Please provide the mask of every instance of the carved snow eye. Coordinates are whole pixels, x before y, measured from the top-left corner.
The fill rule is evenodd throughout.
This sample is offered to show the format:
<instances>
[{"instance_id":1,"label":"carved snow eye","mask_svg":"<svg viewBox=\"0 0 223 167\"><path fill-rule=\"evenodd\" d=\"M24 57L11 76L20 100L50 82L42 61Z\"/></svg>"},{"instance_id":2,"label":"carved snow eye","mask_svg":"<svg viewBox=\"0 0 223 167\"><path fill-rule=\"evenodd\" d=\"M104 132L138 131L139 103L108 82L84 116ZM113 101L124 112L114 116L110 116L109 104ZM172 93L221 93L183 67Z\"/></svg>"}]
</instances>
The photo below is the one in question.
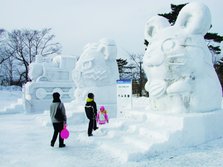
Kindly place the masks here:
<instances>
[{"instance_id":1,"label":"carved snow eye","mask_svg":"<svg viewBox=\"0 0 223 167\"><path fill-rule=\"evenodd\" d=\"M164 41L162 44L161 48L163 52L167 52L171 50L175 47L176 43L175 40L171 39L173 38L169 38L165 40Z\"/></svg>"},{"instance_id":2,"label":"carved snow eye","mask_svg":"<svg viewBox=\"0 0 223 167\"><path fill-rule=\"evenodd\" d=\"M83 69L88 69L92 67L92 62L90 61L85 61L83 64Z\"/></svg>"}]
</instances>

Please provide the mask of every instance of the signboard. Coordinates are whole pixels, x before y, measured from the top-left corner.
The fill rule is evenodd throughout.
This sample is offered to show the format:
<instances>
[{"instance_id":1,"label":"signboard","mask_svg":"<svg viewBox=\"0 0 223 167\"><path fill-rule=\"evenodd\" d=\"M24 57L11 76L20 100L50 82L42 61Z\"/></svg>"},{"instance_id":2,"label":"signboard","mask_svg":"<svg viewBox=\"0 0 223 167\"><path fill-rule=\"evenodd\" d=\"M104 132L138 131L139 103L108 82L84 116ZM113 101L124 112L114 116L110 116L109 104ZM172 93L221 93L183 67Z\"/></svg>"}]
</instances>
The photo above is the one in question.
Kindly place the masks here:
<instances>
[{"instance_id":1,"label":"signboard","mask_svg":"<svg viewBox=\"0 0 223 167\"><path fill-rule=\"evenodd\" d=\"M122 114L126 111L132 109L132 81L130 80L117 80L117 105L118 115Z\"/></svg>"}]
</instances>

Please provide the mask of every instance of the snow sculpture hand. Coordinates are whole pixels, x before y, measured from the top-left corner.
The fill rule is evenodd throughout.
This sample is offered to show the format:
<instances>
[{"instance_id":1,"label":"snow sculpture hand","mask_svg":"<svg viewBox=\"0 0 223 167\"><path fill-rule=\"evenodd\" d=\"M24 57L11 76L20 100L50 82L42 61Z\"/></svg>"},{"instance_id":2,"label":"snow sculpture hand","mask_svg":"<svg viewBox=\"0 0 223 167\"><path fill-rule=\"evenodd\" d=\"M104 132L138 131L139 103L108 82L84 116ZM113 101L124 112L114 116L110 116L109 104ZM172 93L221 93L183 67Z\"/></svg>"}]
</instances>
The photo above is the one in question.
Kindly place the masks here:
<instances>
[{"instance_id":1,"label":"snow sculpture hand","mask_svg":"<svg viewBox=\"0 0 223 167\"><path fill-rule=\"evenodd\" d=\"M145 38L149 43L143 59L143 64L148 80L145 87L150 95L151 101L150 108L161 111L167 110L173 112L203 112L220 109L221 105L221 87L219 81L212 64L212 56L204 40L204 36L209 29L211 24L211 16L208 8L204 5L198 2L192 2L184 7L180 12L174 26L170 26L166 18L156 16L148 20L145 26Z\"/></svg>"}]
</instances>

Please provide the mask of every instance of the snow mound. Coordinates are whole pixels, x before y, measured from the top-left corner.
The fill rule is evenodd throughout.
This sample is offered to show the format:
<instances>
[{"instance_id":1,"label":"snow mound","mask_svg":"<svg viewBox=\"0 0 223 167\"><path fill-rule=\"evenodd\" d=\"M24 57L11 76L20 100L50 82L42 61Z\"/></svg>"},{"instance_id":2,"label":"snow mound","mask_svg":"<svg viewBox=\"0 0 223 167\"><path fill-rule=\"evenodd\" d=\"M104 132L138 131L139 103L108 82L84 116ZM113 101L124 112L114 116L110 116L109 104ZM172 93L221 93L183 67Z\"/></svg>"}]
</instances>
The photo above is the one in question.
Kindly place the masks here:
<instances>
[{"instance_id":1,"label":"snow mound","mask_svg":"<svg viewBox=\"0 0 223 167\"><path fill-rule=\"evenodd\" d=\"M221 129L223 128L223 123L221 118L223 117L223 112L219 111L207 113L197 113L173 115L167 115L159 113L137 112L130 111L126 117L114 119L111 119L109 124L101 126L99 130L95 131L93 138L89 138L85 135L79 136L78 140L83 143L94 143L98 145L98 149L118 159L122 162L133 161L140 161L150 157L159 155L161 153L176 149L187 147L195 146L218 138L223 137L223 133Z\"/></svg>"}]
</instances>

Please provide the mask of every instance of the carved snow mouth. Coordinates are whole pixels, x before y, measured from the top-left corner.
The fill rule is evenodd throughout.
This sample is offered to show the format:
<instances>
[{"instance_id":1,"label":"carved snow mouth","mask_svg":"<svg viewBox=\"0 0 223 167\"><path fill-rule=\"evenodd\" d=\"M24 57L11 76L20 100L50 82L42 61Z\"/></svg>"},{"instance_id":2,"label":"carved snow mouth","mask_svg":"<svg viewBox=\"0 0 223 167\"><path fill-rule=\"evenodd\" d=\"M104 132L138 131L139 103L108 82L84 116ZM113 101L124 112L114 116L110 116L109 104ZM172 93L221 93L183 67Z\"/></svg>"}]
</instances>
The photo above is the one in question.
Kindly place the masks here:
<instances>
[{"instance_id":1,"label":"carved snow mouth","mask_svg":"<svg viewBox=\"0 0 223 167\"><path fill-rule=\"evenodd\" d=\"M90 71L86 71L82 73L82 77L85 78L95 80L102 80L108 77L107 76L106 74L108 72L105 70L100 70L94 71L96 70L88 70Z\"/></svg>"},{"instance_id":2,"label":"carved snow mouth","mask_svg":"<svg viewBox=\"0 0 223 167\"><path fill-rule=\"evenodd\" d=\"M167 57L167 61L169 65L176 65L181 66L185 65L187 61L186 56L186 54L180 53L181 54L169 55Z\"/></svg>"},{"instance_id":3,"label":"carved snow mouth","mask_svg":"<svg viewBox=\"0 0 223 167\"><path fill-rule=\"evenodd\" d=\"M187 55L183 53L178 53L180 54L175 54L167 55L159 56L162 57L158 60L153 59L155 60L154 61L144 60L146 66L151 67L155 66L159 66L163 64L165 62L167 62L169 66L184 66L186 64L187 60ZM162 58L163 57L165 58Z\"/></svg>"}]
</instances>

